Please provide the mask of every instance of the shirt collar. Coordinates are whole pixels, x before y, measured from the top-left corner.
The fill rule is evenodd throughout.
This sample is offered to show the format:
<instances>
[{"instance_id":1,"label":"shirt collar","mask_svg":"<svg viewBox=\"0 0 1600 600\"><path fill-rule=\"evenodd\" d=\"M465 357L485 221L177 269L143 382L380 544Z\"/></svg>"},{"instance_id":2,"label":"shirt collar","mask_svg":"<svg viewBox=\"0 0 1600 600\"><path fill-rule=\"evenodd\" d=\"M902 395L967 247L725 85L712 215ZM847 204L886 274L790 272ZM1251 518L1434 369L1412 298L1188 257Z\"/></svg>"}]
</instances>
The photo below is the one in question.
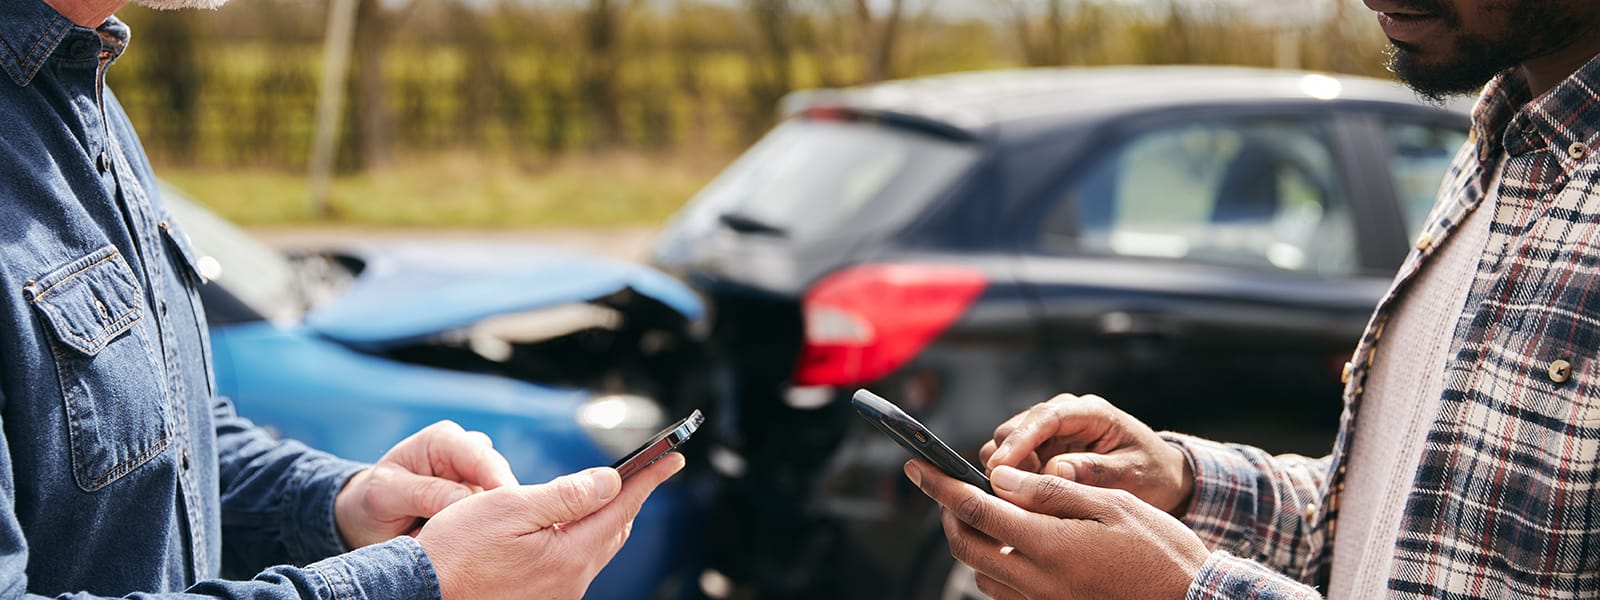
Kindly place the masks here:
<instances>
[{"instance_id":1,"label":"shirt collar","mask_svg":"<svg viewBox=\"0 0 1600 600\"><path fill-rule=\"evenodd\" d=\"M1526 82L1518 69L1507 70L1488 85L1474 110L1474 131L1479 141L1479 159L1486 164L1498 154L1517 156L1548 149L1556 158L1562 169L1569 174L1582 164L1600 139L1600 56L1598 56L1539 98L1533 98Z\"/></svg>"},{"instance_id":2,"label":"shirt collar","mask_svg":"<svg viewBox=\"0 0 1600 600\"><path fill-rule=\"evenodd\" d=\"M0 66L17 86L27 86L49 58L60 50L66 51L68 59L88 59L98 57L115 60L126 46L129 36L128 27L113 16L96 30L77 25L40 0L0 0Z\"/></svg>"}]
</instances>

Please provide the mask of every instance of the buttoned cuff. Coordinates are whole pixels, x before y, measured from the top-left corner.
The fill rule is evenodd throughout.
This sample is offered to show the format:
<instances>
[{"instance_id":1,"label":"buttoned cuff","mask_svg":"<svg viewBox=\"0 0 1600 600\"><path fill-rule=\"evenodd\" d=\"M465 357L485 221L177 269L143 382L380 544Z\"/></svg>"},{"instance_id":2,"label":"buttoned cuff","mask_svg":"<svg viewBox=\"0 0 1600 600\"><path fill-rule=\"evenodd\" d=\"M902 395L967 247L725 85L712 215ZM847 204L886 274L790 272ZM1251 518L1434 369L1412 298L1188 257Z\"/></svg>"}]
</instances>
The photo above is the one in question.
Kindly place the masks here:
<instances>
[{"instance_id":1,"label":"buttoned cuff","mask_svg":"<svg viewBox=\"0 0 1600 600\"><path fill-rule=\"evenodd\" d=\"M1261 479L1258 469L1244 457L1226 445L1178 433L1162 432L1160 436L1179 450L1189 463L1194 475L1194 489L1187 512L1181 520L1192 529L1212 548L1241 538L1248 527L1255 522L1257 482Z\"/></svg>"},{"instance_id":2,"label":"buttoned cuff","mask_svg":"<svg viewBox=\"0 0 1600 600\"><path fill-rule=\"evenodd\" d=\"M413 538L403 536L381 543L372 545L309 565L306 569L315 574L314 578L322 589L317 590L316 597L331 600L441 600L441 594L438 576L430 560L422 548Z\"/></svg>"},{"instance_id":3,"label":"buttoned cuff","mask_svg":"<svg viewBox=\"0 0 1600 600\"><path fill-rule=\"evenodd\" d=\"M346 460L320 453L313 453L295 463L290 485L288 510L283 511L285 522L281 524L286 549L294 562L307 563L350 551L343 542L338 530L334 509L337 496L352 476L369 465Z\"/></svg>"},{"instance_id":4,"label":"buttoned cuff","mask_svg":"<svg viewBox=\"0 0 1600 600\"><path fill-rule=\"evenodd\" d=\"M1277 573L1259 563L1240 558L1223 551L1215 551L1208 558L1192 583L1186 595L1186 600L1235 600L1248 598L1254 600L1318 600L1323 597L1316 589Z\"/></svg>"}]
</instances>

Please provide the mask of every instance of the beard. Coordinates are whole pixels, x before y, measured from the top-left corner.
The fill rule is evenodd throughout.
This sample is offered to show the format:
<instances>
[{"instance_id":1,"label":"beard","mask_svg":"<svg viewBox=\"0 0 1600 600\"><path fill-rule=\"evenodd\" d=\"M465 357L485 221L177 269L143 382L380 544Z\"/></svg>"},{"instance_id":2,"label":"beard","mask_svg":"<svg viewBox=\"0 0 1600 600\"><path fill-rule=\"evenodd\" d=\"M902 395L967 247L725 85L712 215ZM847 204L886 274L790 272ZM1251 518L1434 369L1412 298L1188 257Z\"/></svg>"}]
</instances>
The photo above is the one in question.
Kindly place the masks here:
<instances>
[{"instance_id":1,"label":"beard","mask_svg":"<svg viewBox=\"0 0 1600 600\"><path fill-rule=\"evenodd\" d=\"M191 9L207 9L214 10L225 4L229 0L134 0L135 4L149 8L160 10Z\"/></svg>"},{"instance_id":2,"label":"beard","mask_svg":"<svg viewBox=\"0 0 1600 600\"><path fill-rule=\"evenodd\" d=\"M1437 0L1412 0L1408 5L1427 10L1442 19L1447 27L1457 33L1450 39L1437 42L1443 47L1433 49L1431 53L1440 57L1431 59L1417 46L1392 40L1387 66L1402 82L1426 99L1439 103L1452 96L1475 94L1491 79L1525 61L1555 52L1592 33L1583 18L1570 14L1555 2L1536 0L1517 2L1502 0L1499 13L1509 16L1502 28L1494 36L1462 31L1460 16L1451 7Z\"/></svg>"},{"instance_id":3,"label":"beard","mask_svg":"<svg viewBox=\"0 0 1600 600\"><path fill-rule=\"evenodd\" d=\"M1424 98L1436 104L1442 104L1450 97L1475 94L1491 79L1522 61L1479 37L1463 37L1457 39L1452 56L1443 61L1431 62L1424 61L1412 45L1394 41L1388 55L1387 67L1407 86Z\"/></svg>"}]
</instances>

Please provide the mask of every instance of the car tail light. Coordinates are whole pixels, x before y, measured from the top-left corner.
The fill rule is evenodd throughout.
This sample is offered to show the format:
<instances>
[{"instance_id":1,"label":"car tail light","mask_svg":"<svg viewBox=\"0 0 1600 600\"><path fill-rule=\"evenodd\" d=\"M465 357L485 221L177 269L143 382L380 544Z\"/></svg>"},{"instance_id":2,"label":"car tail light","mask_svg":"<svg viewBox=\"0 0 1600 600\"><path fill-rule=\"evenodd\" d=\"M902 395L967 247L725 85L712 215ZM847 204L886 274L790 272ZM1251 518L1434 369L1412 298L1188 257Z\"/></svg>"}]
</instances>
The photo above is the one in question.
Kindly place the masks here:
<instances>
[{"instance_id":1,"label":"car tail light","mask_svg":"<svg viewBox=\"0 0 1600 600\"><path fill-rule=\"evenodd\" d=\"M891 264L857 266L824 278L807 293L804 300L805 343L794 378L796 385L852 385L877 380L904 365L968 309L988 284L982 273L968 268L932 265Z\"/></svg>"},{"instance_id":2,"label":"car tail light","mask_svg":"<svg viewBox=\"0 0 1600 600\"><path fill-rule=\"evenodd\" d=\"M844 122L854 120L856 115L846 108L839 106L815 106L805 110L803 113L804 118L813 121L836 122Z\"/></svg>"}]
</instances>

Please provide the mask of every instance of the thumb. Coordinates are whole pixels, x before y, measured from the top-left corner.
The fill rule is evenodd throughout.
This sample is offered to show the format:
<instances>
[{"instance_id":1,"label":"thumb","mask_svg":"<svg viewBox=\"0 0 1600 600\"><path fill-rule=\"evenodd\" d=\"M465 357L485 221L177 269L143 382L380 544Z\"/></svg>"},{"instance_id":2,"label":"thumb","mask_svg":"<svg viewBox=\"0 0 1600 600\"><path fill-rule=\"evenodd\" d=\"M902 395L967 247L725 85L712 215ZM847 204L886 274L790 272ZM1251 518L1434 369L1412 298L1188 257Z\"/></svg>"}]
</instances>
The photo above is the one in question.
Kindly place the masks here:
<instances>
[{"instance_id":1,"label":"thumb","mask_svg":"<svg viewBox=\"0 0 1600 600\"><path fill-rule=\"evenodd\" d=\"M1032 474L1009 467L1002 466L995 469L991 480L997 496L1027 511L1063 519L1084 520L1098 520L1109 511L1111 500L1107 495L1119 492L1089 486L1059 477Z\"/></svg>"},{"instance_id":2,"label":"thumb","mask_svg":"<svg viewBox=\"0 0 1600 600\"><path fill-rule=\"evenodd\" d=\"M615 469L600 467L556 478L548 483L515 488L525 506L524 510L529 524L538 529L579 520L601 509L617 496L623 483Z\"/></svg>"}]
</instances>

